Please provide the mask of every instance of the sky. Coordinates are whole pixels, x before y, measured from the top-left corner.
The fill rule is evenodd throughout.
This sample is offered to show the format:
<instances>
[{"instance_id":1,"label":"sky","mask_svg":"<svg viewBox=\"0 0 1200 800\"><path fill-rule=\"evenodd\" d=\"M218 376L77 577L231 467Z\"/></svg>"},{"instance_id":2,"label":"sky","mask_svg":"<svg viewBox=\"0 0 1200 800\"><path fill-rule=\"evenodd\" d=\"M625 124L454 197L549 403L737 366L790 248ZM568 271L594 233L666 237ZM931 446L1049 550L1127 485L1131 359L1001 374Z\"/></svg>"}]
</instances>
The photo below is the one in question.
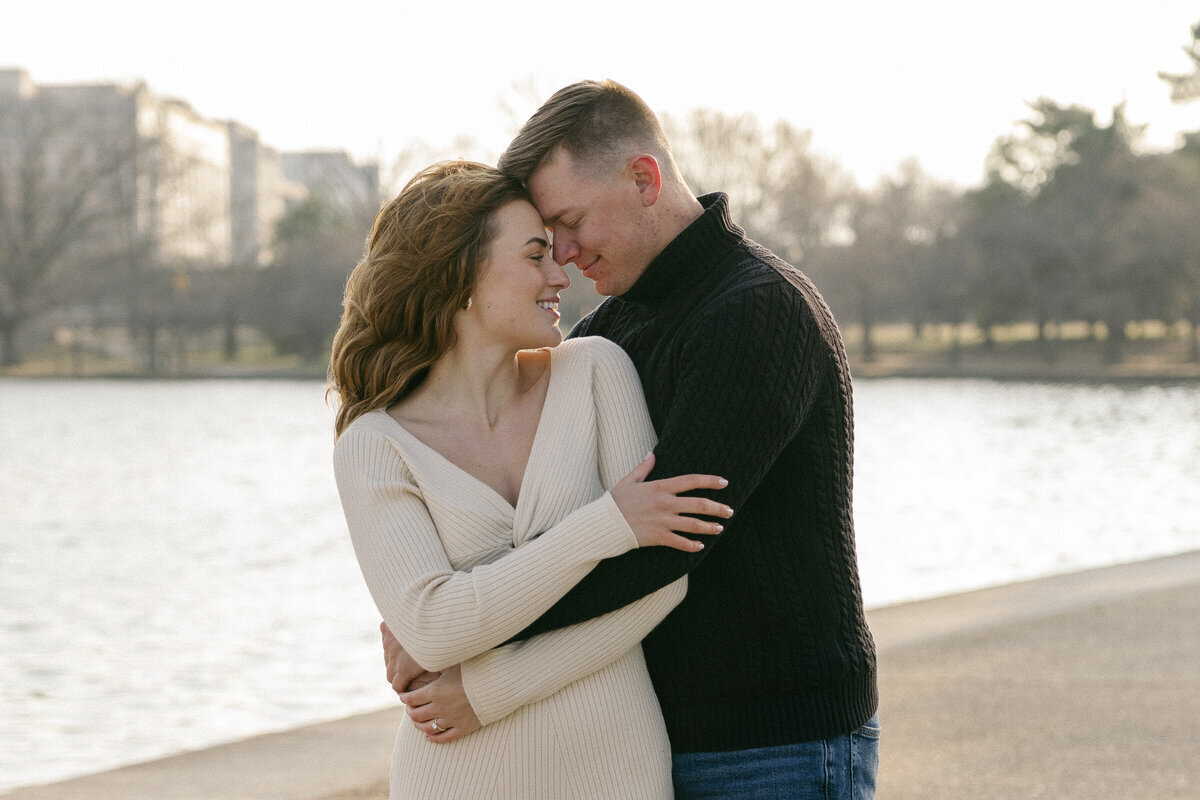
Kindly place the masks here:
<instances>
[{"instance_id":1,"label":"sky","mask_svg":"<svg viewBox=\"0 0 1200 800\"><path fill-rule=\"evenodd\" d=\"M754 114L765 128L781 118L813 132L813 149L841 164L865 187L896 171L903 160L915 157L929 175L964 187L979 183L990 144L1029 116L1028 103L1040 97L1091 107L1106 122L1114 105L1125 101L1130 121L1148 125L1145 142L1152 149L1171 148L1179 131L1200 129L1200 101L1173 106L1158 71L1191 72L1191 61L1181 52L1200 13L1195 0L1012 0L977 4L962 0L725 0L622 0L553 4L523 0L271 0L198 0L186 3L139 0L70 2L6 0L0 26L0 67L24 67L37 84L146 81L154 92L184 99L204 116L238 121L257 130L265 143L283 150L344 149L359 159L377 159L385 169L416 142L434 154L494 161L518 126L554 89L584 78L614 78L638 92L654 110L680 116L695 108Z\"/></svg>"}]
</instances>

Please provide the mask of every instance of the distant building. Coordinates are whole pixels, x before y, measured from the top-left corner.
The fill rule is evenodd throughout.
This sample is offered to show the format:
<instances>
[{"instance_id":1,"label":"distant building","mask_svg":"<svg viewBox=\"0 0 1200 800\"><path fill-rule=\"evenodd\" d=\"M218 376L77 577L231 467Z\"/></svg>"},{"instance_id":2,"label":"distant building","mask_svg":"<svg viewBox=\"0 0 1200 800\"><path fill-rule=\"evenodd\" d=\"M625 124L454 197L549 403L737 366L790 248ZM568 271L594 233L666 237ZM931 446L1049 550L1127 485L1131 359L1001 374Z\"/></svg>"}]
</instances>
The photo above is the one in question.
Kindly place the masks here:
<instances>
[{"instance_id":1,"label":"distant building","mask_svg":"<svg viewBox=\"0 0 1200 800\"><path fill-rule=\"evenodd\" d=\"M378 164L373 163L361 165L354 163L345 151L305 151L283 153L281 159L283 174L288 180L304 185L310 193L349 211L367 209L373 214L378 208L380 183Z\"/></svg>"},{"instance_id":2,"label":"distant building","mask_svg":"<svg viewBox=\"0 0 1200 800\"><path fill-rule=\"evenodd\" d=\"M77 199L87 203L87 219L98 220L88 231L87 250L138 259L144 267L186 271L268 265L271 261L275 226L290 206L315 193L348 209L377 208L380 175L376 164L357 165L343 151L281 153L261 142L257 132L241 123L205 118L182 100L155 94L144 84L36 85L24 69L0 69L0 179L9 197L28 195L28 187L8 186L22 176L18 165L38 162L40 187L48 196L44 201L61 209Z\"/></svg>"},{"instance_id":3,"label":"distant building","mask_svg":"<svg viewBox=\"0 0 1200 800\"><path fill-rule=\"evenodd\" d=\"M0 98L7 102L14 98L31 98L35 91L35 87L28 73L23 70L9 68L11 69L0 69Z\"/></svg>"},{"instance_id":4,"label":"distant building","mask_svg":"<svg viewBox=\"0 0 1200 800\"><path fill-rule=\"evenodd\" d=\"M157 98L145 92L138 110L138 140L148 146L148 157L139 167L139 177L150 176L148 200L153 211L152 220L157 227L153 240L162 263L189 269L222 268L232 261L232 149L226 125L203 117L182 101L168 98Z\"/></svg>"},{"instance_id":5,"label":"distant building","mask_svg":"<svg viewBox=\"0 0 1200 800\"><path fill-rule=\"evenodd\" d=\"M0 161L11 176L25 169L26 194L35 190L40 196L34 211L52 217L75 204L86 205L87 238L78 245L93 255L104 249L119 258L122 251L151 265L179 269L211 269L229 264L231 257L231 147L226 125L203 118L184 101L155 95L143 84L35 85L22 70L0 70L0 99L9 128L0 142Z\"/></svg>"},{"instance_id":6,"label":"distant building","mask_svg":"<svg viewBox=\"0 0 1200 800\"><path fill-rule=\"evenodd\" d=\"M228 129L231 146L231 216L232 262L238 266L266 266L272 261L275 227L290 206L307 195L307 188L284 177L279 153L259 140L257 132L237 122L228 122Z\"/></svg>"},{"instance_id":7,"label":"distant building","mask_svg":"<svg viewBox=\"0 0 1200 800\"><path fill-rule=\"evenodd\" d=\"M4 205L0 211L8 216L40 219L47 230L22 230L20 246L28 249L48 245L51 236L67 239L85 225L92 250L109 249L126 240L128 233L117 221L119 207L128 206L136 189L136 126L138 88L109 86L37 87L23 70L0 70L0 176Z\"/></svg>"}]
</instances>

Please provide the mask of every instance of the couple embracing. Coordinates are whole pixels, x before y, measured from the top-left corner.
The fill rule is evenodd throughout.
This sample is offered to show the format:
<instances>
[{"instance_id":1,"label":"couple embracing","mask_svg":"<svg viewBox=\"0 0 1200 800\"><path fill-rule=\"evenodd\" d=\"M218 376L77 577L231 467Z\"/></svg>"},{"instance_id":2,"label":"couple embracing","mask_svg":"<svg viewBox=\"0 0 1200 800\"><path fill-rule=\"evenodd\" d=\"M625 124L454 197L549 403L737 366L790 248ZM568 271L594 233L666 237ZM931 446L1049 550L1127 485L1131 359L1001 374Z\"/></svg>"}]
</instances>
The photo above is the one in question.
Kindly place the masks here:
<instances>
[{"instance_id":1,"label":"couple embracing","mask_svg":"<svg viewBox=\"0 0 1200 800\"><path fill-rule=\"evenodd\" d=\"M389 679L409 711L392 754L392 798L604 798L871 798L874 794L879 736L874 646L862 610L851 515L852 449L851 381L839 331L821 296L803 274L743 235L721 193L696 198L685 184L654 114L635 93L615 82L584 81L557 91L528 121L494 168L468 162L442 162L422 172L381 209L347 288L329 374L339 402L334 465L342 503L361 570L381 614ZM607 299L561 340L556 305L572 261Z\"/></svg>"}]
</instances>

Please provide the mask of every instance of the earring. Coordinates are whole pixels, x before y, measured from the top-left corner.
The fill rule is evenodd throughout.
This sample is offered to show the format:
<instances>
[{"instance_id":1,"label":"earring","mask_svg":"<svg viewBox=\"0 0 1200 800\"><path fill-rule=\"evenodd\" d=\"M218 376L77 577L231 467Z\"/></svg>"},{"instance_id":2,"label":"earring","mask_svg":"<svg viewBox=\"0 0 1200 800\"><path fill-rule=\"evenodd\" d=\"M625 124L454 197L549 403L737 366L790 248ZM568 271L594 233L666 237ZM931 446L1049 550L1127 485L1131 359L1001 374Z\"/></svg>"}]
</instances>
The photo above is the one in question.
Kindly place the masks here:
<instances>
[{"instance_id":1,"label":"earring","mask_svg":"<svg viewBox=\"0 0 1200 800\"><path fill-rule=\"evenodd\" d=\"M465 306L464 308L469 310L472 306L473 302L473 298L469 296Z\"/></svg>"}]
</instances>

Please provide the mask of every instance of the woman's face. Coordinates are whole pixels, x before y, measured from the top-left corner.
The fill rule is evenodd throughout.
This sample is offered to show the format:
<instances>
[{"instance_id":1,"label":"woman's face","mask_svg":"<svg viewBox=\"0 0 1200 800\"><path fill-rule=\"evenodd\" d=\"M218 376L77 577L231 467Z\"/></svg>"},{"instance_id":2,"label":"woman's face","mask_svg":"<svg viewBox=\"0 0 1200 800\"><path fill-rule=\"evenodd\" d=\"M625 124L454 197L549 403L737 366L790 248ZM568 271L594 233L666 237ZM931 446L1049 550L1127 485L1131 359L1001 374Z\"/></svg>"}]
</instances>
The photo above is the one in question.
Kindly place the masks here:
<instances>
[{"instance_id":1,"label":"woman's face","mask_svg":"<svg viewBox=\"0 0 1200 800\"><path fill-rule=\"evenodd\" d=\"M527 201L512 201L495 212L493 223L496 234L475 284L469 314L489 338L522 349L557 345L563 339L559 329L558 292L570 285L569 277L550 255L547 232L536 209Z\"/></svg>"}]
</instances>

